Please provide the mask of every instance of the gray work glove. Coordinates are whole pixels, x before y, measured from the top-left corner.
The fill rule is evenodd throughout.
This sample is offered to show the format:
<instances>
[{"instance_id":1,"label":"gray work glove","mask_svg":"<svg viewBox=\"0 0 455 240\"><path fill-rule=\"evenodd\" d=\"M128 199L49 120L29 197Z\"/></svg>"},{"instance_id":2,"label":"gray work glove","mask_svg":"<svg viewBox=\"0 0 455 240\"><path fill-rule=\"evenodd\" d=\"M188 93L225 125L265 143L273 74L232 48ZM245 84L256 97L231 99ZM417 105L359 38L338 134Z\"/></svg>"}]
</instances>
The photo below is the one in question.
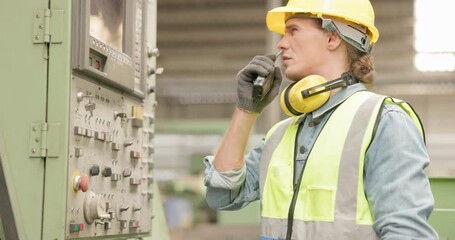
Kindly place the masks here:
<instances>
[{"instance_id":1,"label":"gray work glove","mask_svg":"<svg viewBox=\"0 0 455 240\"><path fill-rule=\"evenodd\" d=\"M237 80L237 85L238 101L237 105L239 108L248 112L257 113L261 113L264 108L278 95L280 88L282 80L281 70L273 65L276 59L276 55L274 54L264 56L255 56L248 65L239 72L236 78ZM253 85L254 82L258 76L266 77L269 74L274 74L274 81L272 86L270 90L261 101L252 99Z\"/></svg>"}]
</instances>

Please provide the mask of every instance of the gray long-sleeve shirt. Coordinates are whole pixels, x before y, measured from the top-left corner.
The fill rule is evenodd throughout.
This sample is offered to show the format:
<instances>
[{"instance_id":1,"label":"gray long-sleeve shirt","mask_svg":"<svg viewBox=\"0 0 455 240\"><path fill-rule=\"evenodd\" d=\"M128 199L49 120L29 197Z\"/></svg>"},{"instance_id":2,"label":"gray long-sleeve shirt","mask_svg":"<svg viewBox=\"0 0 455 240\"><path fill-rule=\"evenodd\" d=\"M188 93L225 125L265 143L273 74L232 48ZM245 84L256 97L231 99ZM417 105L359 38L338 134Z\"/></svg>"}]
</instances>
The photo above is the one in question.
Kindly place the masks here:
<instances>
[{"instance_id":1,"label":"gray long-sleeve shirt","mask_svg":"<svg viewBox=\"0 0 455 240\"><path fill-rule=\"evenodd\" d=\"M427 221L434 207L434 201L427 176L423 169L429 165L429 159L423 139L417 127L408 115L398 106L394 104L388 104L383 107L379 121L376 133L366 153L364 171L364 190L374 215L374 229L382 239L394 239L398 240L417 239L438 239L437 234ZM213 208L223 210L234 210L242 208L260 197L259 186L259 167L264 141L259 146L251 150L245 157L246 163L242 169L235 171L217 172L212 164L213 156L206 157L205 185L207 186L207 202ZM360 83L342 89L330 98L326 104L312 113L303 115L298 122L302 122L297 141L295 156L296 171L300 172L319 133L330 115L338 105L354 93L361 90L365 90L365 86Z\"/></svg>"}]
</instances>

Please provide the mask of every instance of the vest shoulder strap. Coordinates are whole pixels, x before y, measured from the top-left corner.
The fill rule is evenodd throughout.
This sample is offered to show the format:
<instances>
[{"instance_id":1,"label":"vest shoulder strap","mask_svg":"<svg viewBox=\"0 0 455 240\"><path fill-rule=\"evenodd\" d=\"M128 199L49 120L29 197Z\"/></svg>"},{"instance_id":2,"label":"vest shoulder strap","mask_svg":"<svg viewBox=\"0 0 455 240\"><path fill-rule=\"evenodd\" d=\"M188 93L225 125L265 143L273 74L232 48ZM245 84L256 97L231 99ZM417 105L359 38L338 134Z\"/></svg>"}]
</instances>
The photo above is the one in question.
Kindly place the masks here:
<instances>
[{"instance_id":1,"label":"vest shoulder strap","mask_svg":"<svg viewBox=\"0 0 455 240\"><path fill-rule=\"evenodd\" d=\"M266 143L270 137L276 133L281 132L279 131L275 131L279 128L285 127L283 128L285 128L291 124L296 122L299 118L300 117L291 117L286 119L285 119L281 121L276 124L270 129L266 135L265 139Z\"/></svg>"},{"instance_id":2,"label":"vest shoulder strap","mask_svg":"<svg viewBox=\"0 0 455 240\"><path fill-rule=\"evenodd\" d=\"M395 104L397 105L405 111L411 118L416 125L420 132L425 143L425 133L423 125L420 118L412 107L409 103L397 98L388 97L384 100L383 104Z\"/></svg>"}]
</instances>

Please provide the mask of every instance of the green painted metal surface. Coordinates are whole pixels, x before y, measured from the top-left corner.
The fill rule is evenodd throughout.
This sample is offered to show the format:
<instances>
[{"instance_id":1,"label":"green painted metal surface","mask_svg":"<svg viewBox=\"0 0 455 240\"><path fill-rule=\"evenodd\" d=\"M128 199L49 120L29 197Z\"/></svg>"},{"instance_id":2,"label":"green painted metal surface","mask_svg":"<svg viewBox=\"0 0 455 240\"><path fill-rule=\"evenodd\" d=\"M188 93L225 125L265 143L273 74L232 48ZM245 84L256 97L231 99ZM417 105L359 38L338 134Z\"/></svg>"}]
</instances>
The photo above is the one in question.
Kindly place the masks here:
<instances>
[{"instance_id":1,"label":"green painted metal surface","mask_svg":"<svg viewBox=\"0 0 455 240\"><path fill-rule=\"evenodd\" d=\"M204 120L198 119L185 119L173 120L169 119L169 120L157 122L156 127L157 132L169 134L218 134L223 135L226 129L229 124L229 120L221 119L208 119Z\"/></svg>"},{"instance_id":2,"label":"green painted metal surface","mask_svg":"<svg viewBox=\"0 0 455 240\"><path fill-rule=\"evenodd\" d=\"M47 104L48 104L47 115L47 123L59 123L62 130L59 135L54 136L53 142L60 142L60 155L55 158L47 158L45 172L45 180L43 205L44 209L43 214L43 234L42 239L64 239L65 233L65 217L66 205L66 190L69 185L65 179L68 179L66 171L61 170L68 169L67 165L69 153L69 137L69 133L70 81L71 67L70 69L71 47L71 1L57 0L52 0L49 7L56 12L63 11L63 16L57 15L59 18L54 19L52 23L61 21L60 25L66 27L50 28L54 31L63 31L58 33L51 35L51 39L58 35L62 43L49 43L48 83Z\"/></svg>"},{"instance_id":3,"label":"green painted metal surface","mask_svg":"<svg viewBox=\"0 0 455 240\"><path fill-rule=\"evenodd\" d=\"M65 233L66 196L68 185L67 165L69 154L69 125L71 70L71 13L72 1L62 0L0 1L0 28L2 32L0 36L0 50L2 54L0 61L0 130L3 140L2 160L4 164L5 176L12 201L16 227L20 239L62 240L66 238ZM142 239L170 239L158 190L156 188L153 202L155 210L155 218L153 222L153 236ZM35 33L41 29L40 24L48 8L52 9L48 13L55 18L49 22L51 36L48 43L41 42L42 35ZM46 139L39 137L39 132L33 132L33 126L45 124L53 129L44 134ZM39 156L41 141L47 141L49 150L46 159ZM0 239L5 240L2 222L0 217Z\"/></svg>"},{"instance_id":4,"label":"green painted metal surface","mask_svg":"<svg viewBox=\"0 0 455 240\"><path fill-rule=\"evenodd\" d=\"M154 219L153 217L152 224L152 235L151 239L158 240L170 240L170 237L167 223L162 201L160 196L159 191L157 184L154 184L154 193L156 193L153 199Z\"/></svg>"},{"instance_id":5,"label":"green painted metal surface","mask_svg":"<svg viewBox=\"0 0 455 240\"><path fill-rule=\"evenodd\" d=\"M260 206L259 201L256 201L249 204L249 205L242 209L237 211L218 211L217 215L218 213L217 219L219 224L224 225L256 225L260 224Z\"/></svg>"},{"instance_id":6,"label":"green painted metal surface","mask_svg":"<svg viewBox=\"0 0 455 240\"><path fill-rule=\"evenodd\" d=\"M435 200L435 208L429 220L430 223L435 229L438 233L441 240L451 239L455 239L455 178L443 177L439 178L433 177L435 178L430 178L430 182L433 193Z\"/></svg>"},{"instance_id":7,"label":"green painted metal surface","mask_svg":"<svg viewBox=\"0 0 455 240\"><path fill-rule=\"evenodd\" d=\"M46 118L47 86L47 61L45 57L47 53L47 47L43 44L33 44L33 17L36 10L47 8L48 0L32 1L18 0L20 1L2 1L0 9L0 29L2 29L0 49L2 56L0 60L1 71L0 84L0 131L3 135L5 153L1 154L10 165L5 167L9 174L8 183L12 187L11 191L16 198L15 202L17 209L16 223L20 239L36 239L41 237L42 223L44 180L44 162L39 158L29 158L29 146L30 124L38 122L44 122Z\"/></svg>"},{"instance_id":8,"label":"green painted metal surface","mask_svg":"<svg viewBox=\"0 0 455 240\"><path fill-rule=\"evenodd\" d=\"M0 218L0 240L6 239L5 238L3 231L3 226L1 216Z\"/></svg>"}]
</instances>

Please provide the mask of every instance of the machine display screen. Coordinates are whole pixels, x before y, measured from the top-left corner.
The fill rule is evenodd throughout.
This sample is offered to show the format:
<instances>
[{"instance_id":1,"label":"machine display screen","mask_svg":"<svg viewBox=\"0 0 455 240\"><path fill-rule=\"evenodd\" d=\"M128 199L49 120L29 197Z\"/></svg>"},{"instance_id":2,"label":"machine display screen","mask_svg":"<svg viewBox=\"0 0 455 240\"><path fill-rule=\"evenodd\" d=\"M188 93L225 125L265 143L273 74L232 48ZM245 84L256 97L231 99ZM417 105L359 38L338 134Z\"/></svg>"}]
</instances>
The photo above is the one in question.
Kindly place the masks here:
<instances>
[{"instance_id":1,"label":"machine display screen","mask_svg":"<svg viewBox=\"0 0 455 240\"><path fill-rule=\"evenodd\" d=\"M124 36L125 14L125 0L90 0L90 35L95 38L103 42L113 48L121 52L124 52Z\"/></svg>"}]
</instances>

